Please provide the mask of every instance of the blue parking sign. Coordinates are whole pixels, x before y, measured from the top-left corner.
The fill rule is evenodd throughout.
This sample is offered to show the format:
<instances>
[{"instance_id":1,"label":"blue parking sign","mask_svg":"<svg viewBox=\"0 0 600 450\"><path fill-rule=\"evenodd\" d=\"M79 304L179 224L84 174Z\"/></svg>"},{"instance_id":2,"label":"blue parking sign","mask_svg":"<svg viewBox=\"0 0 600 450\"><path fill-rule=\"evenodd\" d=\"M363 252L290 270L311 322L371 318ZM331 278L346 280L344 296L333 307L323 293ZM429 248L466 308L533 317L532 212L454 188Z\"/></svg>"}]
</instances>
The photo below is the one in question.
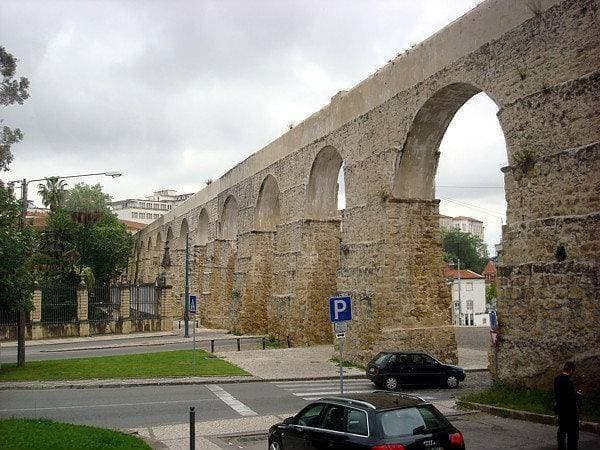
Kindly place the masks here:
<instances>
[{"instance_id":1,"label":"blue parking sign","mask_svg":"<svg viewBox=\"0 0 600 450\"><path fill-rule=\"evenodd\" d=\"M337 322L350 321L352 317L351 308L351 297L329 297L330 315L330 319L333 323Z\"/></svg>"},{"instance_id":2,"label":"blue parking sign","mask_svg":"<svg viewBox=\"0 0 600 450\"><path fill-rule=\"evenodd\" d=\"M197 297L194 295L190 295L189 298L189 313L196 314L197 310Z\"/></svg>"}]
</instances>

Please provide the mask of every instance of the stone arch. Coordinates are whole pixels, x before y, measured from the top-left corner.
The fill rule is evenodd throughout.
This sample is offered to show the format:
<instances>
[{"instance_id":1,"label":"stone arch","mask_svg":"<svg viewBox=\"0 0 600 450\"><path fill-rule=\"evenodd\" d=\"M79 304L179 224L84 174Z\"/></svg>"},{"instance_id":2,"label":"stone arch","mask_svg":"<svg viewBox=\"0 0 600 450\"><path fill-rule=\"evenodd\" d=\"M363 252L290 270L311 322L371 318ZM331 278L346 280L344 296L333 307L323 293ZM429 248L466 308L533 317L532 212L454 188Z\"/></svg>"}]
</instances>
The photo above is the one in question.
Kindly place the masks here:
<instances>
[{"instance_id":1,"label":"stone arch","mask_svg":"<svg viewBox=\"0 0 600 450\"><path fill-rule=\"evenodd\" d=\"M220 223L221 239L228 240L236 240L238 233L238 220L239 210L237 201L233 195L229 195L226 199L224 205Z\"/></svg>"},{"instance_id":2,"label":"stone arch","mask_svg":"<svg viewBox=\"0 0 600 450\"><path fill-rule=\"evenodd\" d=\"M338 217L338 211L337 207L338 203L338 175L343 163L343 159L338 151L332 146L327 146L320 150L314 160L310 173L307 191L307 206L306 213L307 217L315 219L329 219Z\"/></svg>"},{"instance_id":3,"label":"stone arch","mask_svg":"<svg viewBox=\"0 0 600 450\"><path fill-rule=\"evenodd\" d=\"M189 233L189 227L188 222L186 218L184 218L180 226L179 234L179 238L180 240L185 238L185 235Z\"/></svg>"},{"instance_id":4,"label":"stone arch","mask_svg":"<svg viewBox=\"0 0 600 450\"><path fill-rule=\"evenodd\" d=\"M208 243L209 233L209 219L208 214L205 208L202 208L198 218L197 237L197 243L200 245L205 245Z\"/></svg>"},{"instance_id":5,"label":"stone arch","mask_svg":"<svg viewBox=\"0 0 600 450\"><path fill-rule=\"evenodd\" d=\"M433 200L435 196L435 178L439 156L439 147L449 125L458 110L472 97L483 90L469 83L453 83L441 89L428 99L418 111L412 122L404 144L396 159L392 192L395 198L410 199Z\"/></svg>"},{"instance_id":6,"label":"stone arch","mask_svg":"<svg viewBox=\"0 0 600 450\"><path fill-rule=\"evenodd\" d=\"M152 248L152 238L153 237L149 236L147 244L147 250L151 250Z\"/></svg>"},{"instance_id":7,"label":"stone arch","mask_svg":"<svg viewBox=\"0 0 600 450\"><path fill-rule=\"evenodd\" d=\"M275 231L280 219L279 187L275 177L269 174L264 179L260 187L257 205L255 211L255 216L254 225L256 230L263 231Z\"/></svg>"},{"instance_id":8,"label":"stone arch","mask_svg":"<svg viewBox=\"0 0 600 450\"><path fill-rule=\"evenodd\" d=\"M173 239L174 235L173 234L172 228L170 225L167 229L165 243L171 243Z\"/></svg>"},{"instance_id":9,"label":"stone arch","mask_svg":"<svg viewBox=\"0 0 600 450\"><path fill-rule=\"evenodd\" d=\"M156 236L154 249L157 250L161 250L162 242L162 236L160 231L159 231Z\"/></svg>"}]
</instances>

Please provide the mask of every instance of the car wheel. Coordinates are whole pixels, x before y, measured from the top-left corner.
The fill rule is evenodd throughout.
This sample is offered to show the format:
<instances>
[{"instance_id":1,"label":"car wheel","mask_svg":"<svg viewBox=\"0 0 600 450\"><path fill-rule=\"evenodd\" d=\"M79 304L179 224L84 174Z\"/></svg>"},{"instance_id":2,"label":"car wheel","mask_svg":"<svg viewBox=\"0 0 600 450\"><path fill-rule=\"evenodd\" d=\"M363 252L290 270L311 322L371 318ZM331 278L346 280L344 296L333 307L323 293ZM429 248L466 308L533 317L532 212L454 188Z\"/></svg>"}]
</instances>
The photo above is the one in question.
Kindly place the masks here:
<instances>
[{"instance_id":1,"label":"car wheel","mask_svg":"<svg viewBox=\"0 0 600 450\"><path fill-rule=\"evenodd\" d=\"M446 383L445 383L448 388L454 389L458 387L459 383L459 381L457 377L453 375L449 375L446 379Z\"/></svg>"},{"instance_id":2,"label":"car wheel","mask_svg":"<svg viewBox=\"0 0 600 450\"><path fill-rule=\"evenodd\" d=\"M275 439L271 441L269 445L269 450L282 450L282 447L279 441Z\"/></svg>"},{"instance_id":3,"label":"car wheel","mask_svg":"<svg viewBox=\"0 0 600 450\"><path fill-rule=\"evenodd\" d=\"M394 377L387 377L384 382L384 386L386 390L397 390L399 387L398 379Z\"/></svg>"}]
</instances>

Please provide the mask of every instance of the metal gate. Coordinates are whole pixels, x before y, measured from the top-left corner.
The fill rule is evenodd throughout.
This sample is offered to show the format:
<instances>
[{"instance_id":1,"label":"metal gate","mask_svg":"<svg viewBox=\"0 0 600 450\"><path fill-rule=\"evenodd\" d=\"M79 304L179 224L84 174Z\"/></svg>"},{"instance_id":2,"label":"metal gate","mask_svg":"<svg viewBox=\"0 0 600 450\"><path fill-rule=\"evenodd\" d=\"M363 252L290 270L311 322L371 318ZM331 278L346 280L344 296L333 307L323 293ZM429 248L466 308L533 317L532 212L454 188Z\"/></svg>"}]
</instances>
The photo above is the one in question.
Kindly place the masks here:
<instances>
[{"instance_id":1,"label":"metal gate","mask_svg":"<svg viewBox=\"0 0 600 450\"><path fill-rule=\"evenodd\" d=\"M132 320L152 319L156 319L160 318L158 291L156 284L145 284L143 285L135 285L131 287L131 293L130 316Z\"/></svg>"}]
</instances>

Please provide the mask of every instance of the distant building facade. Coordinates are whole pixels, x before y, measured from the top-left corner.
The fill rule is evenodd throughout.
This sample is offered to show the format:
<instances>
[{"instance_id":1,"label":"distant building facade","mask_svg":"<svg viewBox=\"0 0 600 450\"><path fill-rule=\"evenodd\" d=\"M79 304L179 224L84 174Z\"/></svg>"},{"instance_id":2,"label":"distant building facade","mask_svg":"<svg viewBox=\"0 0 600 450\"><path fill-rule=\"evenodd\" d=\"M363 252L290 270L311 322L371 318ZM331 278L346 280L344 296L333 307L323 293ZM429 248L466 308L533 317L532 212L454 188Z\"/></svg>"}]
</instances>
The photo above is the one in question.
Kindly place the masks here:
<instances>
[{"instance_id":1,"label":"distant building facade","mask_svg":"<svg viewBox=\"0 0 600 450\"><path fill-rule=\"evenodd\" d=\"M153 194L145 197L144 199L128 199L115 201L111 203L111 209L121 220L125 220L148 224L159 218L183 201L190 197L194 193L178 194L176 191L167 189L153 192Z\"/></svg>"},{"instance_id":2,"label":"distant building facade","mask_svg":"<svg viewBox=\"0 0 600 450\"><path fill-rule=\"evenodd\" d=\"M451 285L452 307L452 316L454 325L472 326L489 326L489 314L486 308L486 302L485 298L486 284L484 277L470 270L459 270L448 267L444 268L444 275Z\"/></svg>"},{"instance_id":3,"label":"distant building facade","mask_svg":"<svg viewBox=\"0 0 600 450\"><path fill-rule=\"evenodd\" d=\"M483 242L484 238L484 226L483 222L473 218L465 216L461 216L453 217L440 214L439 216L440 226L441 228L450 229L458 229L463 232L472 234L480 237Z\"/></svg>"}]
</instances>

